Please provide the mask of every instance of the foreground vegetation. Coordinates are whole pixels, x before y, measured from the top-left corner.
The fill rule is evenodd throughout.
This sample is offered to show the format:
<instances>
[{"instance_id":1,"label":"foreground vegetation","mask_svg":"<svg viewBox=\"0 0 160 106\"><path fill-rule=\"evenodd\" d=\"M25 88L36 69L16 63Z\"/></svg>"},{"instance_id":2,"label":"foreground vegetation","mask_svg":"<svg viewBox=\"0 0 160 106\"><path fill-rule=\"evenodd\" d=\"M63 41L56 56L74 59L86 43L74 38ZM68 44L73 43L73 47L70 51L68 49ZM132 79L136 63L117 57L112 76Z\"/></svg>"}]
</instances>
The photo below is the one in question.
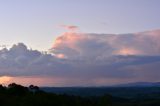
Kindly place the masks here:
<instances>
[{"instance_id":1,"label":"foreground vegetation","mask_svg":"<svg viewBox=\"0 0 160 106\"><path fill-rule=\"evenodd\" d=\"M39 89L39 87L32 85L28 87L26 87L13 83L11 85L10 83L7 87L0 85L0 106L160 106L160 99L150 99L152 98L144 99L134 98L134 99L116 97L110 96L112 95L105 94L102 96L95 96L83 97L70 95L60 94L48 93L43 91Z\"/></svg>"}]
</instances>

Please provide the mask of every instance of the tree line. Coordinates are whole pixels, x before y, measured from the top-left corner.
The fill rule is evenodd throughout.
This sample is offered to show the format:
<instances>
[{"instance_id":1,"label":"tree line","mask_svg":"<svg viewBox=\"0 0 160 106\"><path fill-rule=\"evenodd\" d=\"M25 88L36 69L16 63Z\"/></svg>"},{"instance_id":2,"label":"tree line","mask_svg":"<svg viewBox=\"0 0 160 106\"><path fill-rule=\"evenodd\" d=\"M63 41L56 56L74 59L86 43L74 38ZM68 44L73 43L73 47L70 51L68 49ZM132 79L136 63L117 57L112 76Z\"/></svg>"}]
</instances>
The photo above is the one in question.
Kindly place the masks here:
<instances>
[{"instance_id":1,"label":"tree line","mask_svg":"<svg viewBox=\"0 0 160 106\"><path fill-rule=\"evenodd\" d=\"M52 93L48 93L41 90L40 89L38 86L30 85L29 87L25 87L21 85L15 83L11 83L13 84L9 84L6 88L6 86L0 85L0 106L106 106L110 104L110 95L105 95L99 99L99 97L94 97L88 98L77 96L62 94L60 95Z\"/></svg>"}]
</instances>

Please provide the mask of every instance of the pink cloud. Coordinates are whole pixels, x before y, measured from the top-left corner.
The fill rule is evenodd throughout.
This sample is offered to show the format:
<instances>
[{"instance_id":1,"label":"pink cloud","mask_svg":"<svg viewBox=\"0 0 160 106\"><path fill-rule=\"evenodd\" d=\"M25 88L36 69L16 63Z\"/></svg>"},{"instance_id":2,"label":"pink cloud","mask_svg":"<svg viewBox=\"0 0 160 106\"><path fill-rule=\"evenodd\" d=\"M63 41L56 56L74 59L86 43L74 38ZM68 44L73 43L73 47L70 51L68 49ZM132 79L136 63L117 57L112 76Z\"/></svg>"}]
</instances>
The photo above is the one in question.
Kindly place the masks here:
<instances>
[{"instance_id":1,"label":"pink cloud","mask_svg":"<svg viewBox=\"0 0 160 106\"><path fill-rule=\"evenodd\" d=\"M61 25L59 26L69 31L73 32L78 30L78 26L72 25Z\"/></svg>"},{"instance_id":2,"label":"pink cloud","mask_svg":"<svg viewBox=\"0 0 160 106\"><path fill-rule=\"evenodd\" d=\"M56 57L61 58L65 58L69 56L67 55L71 55L73 54L72 52L80 53L82 51L80 45L79 47L79 43L84 41L86 38L87 37L82 34L71 32L67 32L63 34L61 34L63 35L59 37L55 39L55 40L51 49L52 53L54 51L55 57L56 55ZM65 52L65 53L60 53L59 52L60 49L60 51L65 51ZM66 48L68 52L66 54L66 50ZM55 53L56 52L58 52L58 53Z\"/></svg>"},{"instance_id":3,"label":"pink cloud","mask_svg":"<svg viewBox=\"0 0 160 106\"><path fill-rule=\"evenodd\" d=\"M113 53L113 54L120 55L132 55L141 54L138 50L131 48L124 47L122 48L121 48L118 50L114 52Z\"/></svg>"}]
</instances>

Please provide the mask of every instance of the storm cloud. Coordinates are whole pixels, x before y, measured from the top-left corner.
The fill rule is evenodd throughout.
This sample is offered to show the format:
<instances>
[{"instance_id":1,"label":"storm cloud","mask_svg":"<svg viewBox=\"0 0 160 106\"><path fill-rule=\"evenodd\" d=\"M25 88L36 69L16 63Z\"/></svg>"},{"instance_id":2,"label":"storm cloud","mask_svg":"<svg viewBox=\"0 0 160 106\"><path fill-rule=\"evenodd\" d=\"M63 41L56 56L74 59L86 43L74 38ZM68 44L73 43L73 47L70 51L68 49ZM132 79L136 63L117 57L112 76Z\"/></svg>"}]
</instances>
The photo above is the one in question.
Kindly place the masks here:
<instances>
[{"instance_id":1,"label":"storm cloud","mask_svg":"<svg viewBox=\"0 0 160 106\"><path fill-rule=\"evenodd\" d=\"M48 53L43 53L37 50L28 49L26 45L22 43L14 44L10 49L4 48L0 50L0 75L3 76L21 77L24 76L39 76L37 77L45 76L51 79L57 83L65 84L72 85L103 85L126 82L143 81L160 81L160 41L160 30L154 30L152 31L142 32L138 33L122 34L103 34L83 33L67 32L58 37L55 41ZM56 77L60 80L55 80Z\"/></svg>"}]
</instances>

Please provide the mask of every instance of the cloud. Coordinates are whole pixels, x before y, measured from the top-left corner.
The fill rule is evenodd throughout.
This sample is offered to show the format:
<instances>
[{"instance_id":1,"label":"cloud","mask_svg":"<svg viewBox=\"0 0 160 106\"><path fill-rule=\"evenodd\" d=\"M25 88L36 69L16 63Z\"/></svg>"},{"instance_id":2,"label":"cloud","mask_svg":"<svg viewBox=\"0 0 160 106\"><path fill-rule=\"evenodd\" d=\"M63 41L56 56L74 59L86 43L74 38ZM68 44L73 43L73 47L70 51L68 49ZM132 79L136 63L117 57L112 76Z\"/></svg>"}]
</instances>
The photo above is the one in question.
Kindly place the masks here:
<instances>
[{"instance_id":1,"label":"cloud","mask_svg":"<svg viewBox=\"0 0 160 106\"><path fill-rule=\"evenodd\" d=\"M52 48L54 53L56 54L60 53L70 58L77 57L97 57L101 56L106 57L113 55L160 55L160 41L159 43L160 35L160 31L158 30L154 30L156 31L151 31L138 33L124 34L99 34L79 33L67 32L63 34L55 40L55 41Z\"/></svg>"},{"instance_id":2,"label":"cloud","mask_svg":"<svg viewBox=\"0 0 160 106\"><path fill-rule=\"evenodd\" d=\"M95 34L88 34L78 33L66 32L61 36L56 39L54 43L51 51L55 54L62 54L71 59L72 58L84 58L82 57L89 58L95 56L100 56L107 53L109 55L111 54L114 48L112 48L109 40L110 40L114 39L110 36L101 35Z\"/></svg>"},{"instance_id":3,"label":"cloud","mask_svg":"<svg viewBox=\"0 0 160 106\"><path fill-rule=\"evenodd\" d=\"M61 25L59 26L67 30L72 32L77 31L78 27L79 26L71 25Z\"/></svg>"},{"instance_id":4,"label":"cloud","mask_svg":"<svg viewBox=\"0 0 160 106\"><path fill-rule=\"evenodd\" d=\"M9 46L7 45L0 45L0 49L7 48Z\"/></svg>"},{"instance_id":5,"label":"cloud","mask_svg":"<svg viewBox=\"0 0 160 106\"><path fill-rule=\"evenodd\" d=\"M105 34L83 33L67 32L58 37L55 41L49 53L43 53L39 51L30 49L24 44L20 43L13 45L10 49L4 48L0 50L0 78L7 82L11 81L22 82L18 79L26 80L29 84L33 80L37 80L42 79L37 83L41 85L73 86L77 86L81 85L85 86L104 85L119 83L143 81L159 81L160 75L159 71L160 67L160 45L159 41L160 33L159 29L154 31L142 32L138 33L124 34Z\"/></svg>"}]
</instances>

